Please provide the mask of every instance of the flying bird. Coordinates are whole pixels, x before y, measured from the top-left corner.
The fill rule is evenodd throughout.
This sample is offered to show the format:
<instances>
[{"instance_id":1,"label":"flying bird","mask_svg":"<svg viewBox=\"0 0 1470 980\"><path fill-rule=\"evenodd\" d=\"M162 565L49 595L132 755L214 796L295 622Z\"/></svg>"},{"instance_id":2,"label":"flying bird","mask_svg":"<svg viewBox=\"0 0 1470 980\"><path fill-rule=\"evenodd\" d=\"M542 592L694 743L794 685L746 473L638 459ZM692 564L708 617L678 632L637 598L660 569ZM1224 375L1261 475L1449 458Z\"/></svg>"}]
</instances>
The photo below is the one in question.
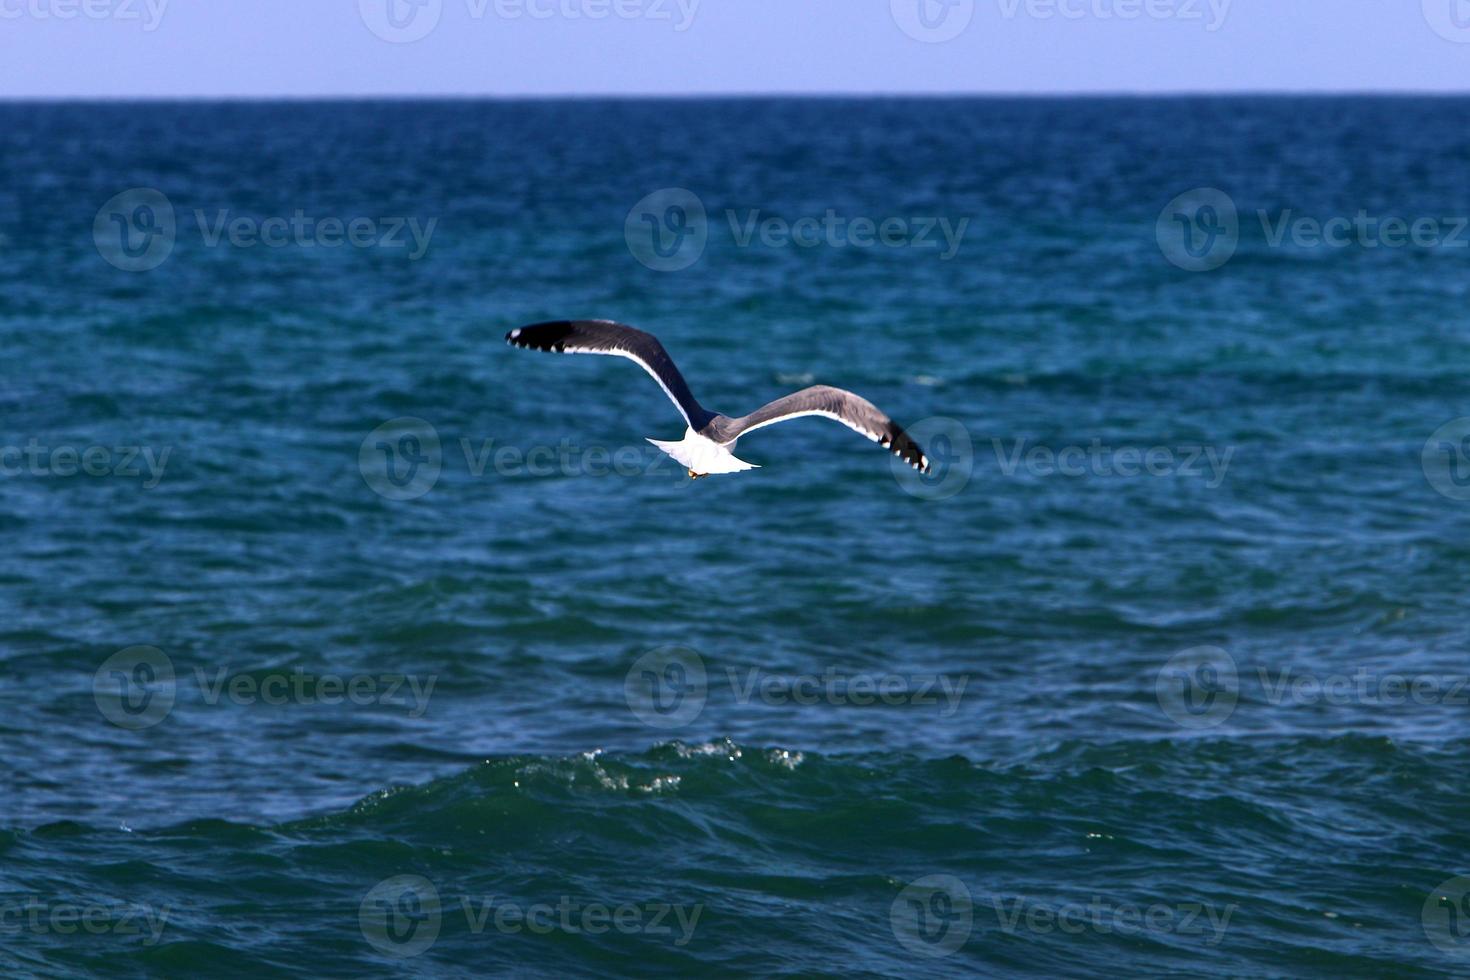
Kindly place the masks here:
<instances>
[{"instance_id":1,"label":"flying bird","mask_svg":"<svg viewBox=\"0 0 1470 980\"><path fill-rule=\"evenodd\" d=\"M634 361L656 380L684 417L687 429L681 442L646 440L684 466L692 479L759 468L732 455L736 441L750 432L785 420L807 416L819 416L836 420L894 453L922 473L929 473L929 459L905 431L871 403L846 390L823 385L813 386L773 401L748 415L733 418L707 410L700 405L661 343L649 333L613 321L583 320L540 323L511 330L505 337L510 346L550 352L618 356Z\"/></svg>"}]
</instances>

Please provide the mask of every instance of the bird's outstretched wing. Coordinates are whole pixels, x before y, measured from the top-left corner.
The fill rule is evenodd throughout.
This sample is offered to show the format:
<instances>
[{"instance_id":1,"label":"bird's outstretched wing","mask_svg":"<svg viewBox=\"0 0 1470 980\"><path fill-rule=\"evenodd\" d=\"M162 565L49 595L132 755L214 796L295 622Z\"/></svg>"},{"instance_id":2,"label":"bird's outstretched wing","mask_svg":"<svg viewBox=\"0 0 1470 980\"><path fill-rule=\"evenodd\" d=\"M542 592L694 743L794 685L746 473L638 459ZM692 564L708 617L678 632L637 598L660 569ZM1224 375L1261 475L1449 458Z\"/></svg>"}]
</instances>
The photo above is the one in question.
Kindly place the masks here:
<instances>
[{"instance_id":1,"label":"bird's outstretched wing","mask_svg":"<svg viewBox=\"0 0 1470 980\"><path fill-rule=\"evenodd\" d=\"M922 473L929 472L929 460L912 438L898 425L871 403L857 395L839 388L818 385L773 401L747 416L721 421L718 427L719 441L727 444L754 430L793 418L808 416L820 416L836 420L888 449Z\"/></svg>"},{"instance_id":2,"label":"bird's outstretched wing","mask_svg":"<svg viewBox=\"0 0 1470 980\"><path fill-rule=\"evenodd\" d=\"M634 361L655 379L678 408L690 427L697 430L702 428L715 416L697 403L683 377L662 345L653 335L629 326L606 320L548 321L512 330L506 336L506 342L515 347L563 353L620 356Z\"/></svg>"}]
</instances>

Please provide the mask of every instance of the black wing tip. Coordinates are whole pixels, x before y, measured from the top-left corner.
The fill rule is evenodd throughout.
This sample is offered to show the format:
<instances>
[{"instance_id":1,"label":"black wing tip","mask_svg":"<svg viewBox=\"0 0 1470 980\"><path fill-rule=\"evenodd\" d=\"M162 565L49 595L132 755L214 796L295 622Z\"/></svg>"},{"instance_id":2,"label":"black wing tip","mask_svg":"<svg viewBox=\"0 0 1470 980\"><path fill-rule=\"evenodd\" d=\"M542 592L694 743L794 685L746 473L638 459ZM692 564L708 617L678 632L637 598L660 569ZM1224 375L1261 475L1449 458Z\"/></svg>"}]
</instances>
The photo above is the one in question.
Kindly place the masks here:
<instances>
[{"instance_id":1,"label":"black wing tip","mask_svg":"<svg viewBox=\"0 0 1470 980\"><path fill-rule=\"evenodd\" d=\"M920 452L908 453L894 450L894 455L903 460L922 476L930 475L931 467L928 458Z\"/></svg>"},{"instance_id":2,"label":"black wing tip","mask_svg":"<svg viewBox=\"0 0 1470 980\"><path fill-rule=\"evenodd\" d=\"M510 346L544 351L565 352L567 341L586 336L589 328L609 327L633 330L616 321L604 319L587 319L575 320L566 319L533 323L506 332L505 339Z\"/></svg>"},{"instance_id":3,"label":"black wing tip","mask_svg":"<svg viewBox=\"0 0 1470 980\"><path fill-rule=\"evenodd\" d=\"M931 468L930 460L907 433L895 427L891 433L879 439L880 445L908 464L922 475L929 475Z\"/></svg>"},{"instance_id":4,"label":"black wing tip","mask_svg":"<svg viewBox=\"0 0 1470 980\"><path fill-rule=\"evenodd\" d=\"M516 328L506 333L505 342L512 347L550 352L565 352L564 341L569 332L570 323L566 321L555 321Z\"/></svg>"}]
</instances>

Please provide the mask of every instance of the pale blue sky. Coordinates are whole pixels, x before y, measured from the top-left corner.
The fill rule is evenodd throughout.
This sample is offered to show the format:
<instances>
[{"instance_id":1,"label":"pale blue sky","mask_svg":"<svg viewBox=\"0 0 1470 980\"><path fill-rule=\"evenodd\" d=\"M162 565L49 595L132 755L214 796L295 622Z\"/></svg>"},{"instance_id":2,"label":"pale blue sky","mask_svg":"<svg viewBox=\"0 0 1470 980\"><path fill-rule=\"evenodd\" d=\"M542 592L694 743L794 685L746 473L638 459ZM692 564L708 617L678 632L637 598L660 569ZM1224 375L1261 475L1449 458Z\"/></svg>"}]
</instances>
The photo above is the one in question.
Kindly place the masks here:
<instances>
[{"instance_id":1,"label":"pale blue sky","mask_svg":"<svg viewBox=\"0 0 1470 980\"><path fill-rule=\"evenodd\" d=\"M982 93L1241 91L1456 91L1470 89L1470 0L0 0L0 96L193 96L669 94L771 92L931 92Z\"/></svg>"}]
</instances>

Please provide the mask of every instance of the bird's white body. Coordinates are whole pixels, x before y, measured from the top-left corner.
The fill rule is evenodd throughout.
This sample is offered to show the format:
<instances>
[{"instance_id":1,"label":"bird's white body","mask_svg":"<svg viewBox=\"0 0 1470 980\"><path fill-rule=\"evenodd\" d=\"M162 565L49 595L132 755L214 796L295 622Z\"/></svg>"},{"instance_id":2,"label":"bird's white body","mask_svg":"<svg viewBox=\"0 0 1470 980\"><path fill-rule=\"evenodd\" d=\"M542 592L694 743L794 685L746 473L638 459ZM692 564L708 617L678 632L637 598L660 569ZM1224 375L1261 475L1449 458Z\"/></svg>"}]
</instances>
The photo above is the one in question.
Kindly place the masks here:
<instances>
[{"instance_id":1,"label":"bird's white body","mask_svg":"<svg viewBox=\"0 0 1470 980\"><path fill-rule=\"evenodd\" d=\"M701 476L741 472L759 467L736 458L727 447L697 433L691 428L687 428L683 440L679 442L668 442L651 439L646 440L682 464L692 475Z\"/></svg>"}]
</instances>

